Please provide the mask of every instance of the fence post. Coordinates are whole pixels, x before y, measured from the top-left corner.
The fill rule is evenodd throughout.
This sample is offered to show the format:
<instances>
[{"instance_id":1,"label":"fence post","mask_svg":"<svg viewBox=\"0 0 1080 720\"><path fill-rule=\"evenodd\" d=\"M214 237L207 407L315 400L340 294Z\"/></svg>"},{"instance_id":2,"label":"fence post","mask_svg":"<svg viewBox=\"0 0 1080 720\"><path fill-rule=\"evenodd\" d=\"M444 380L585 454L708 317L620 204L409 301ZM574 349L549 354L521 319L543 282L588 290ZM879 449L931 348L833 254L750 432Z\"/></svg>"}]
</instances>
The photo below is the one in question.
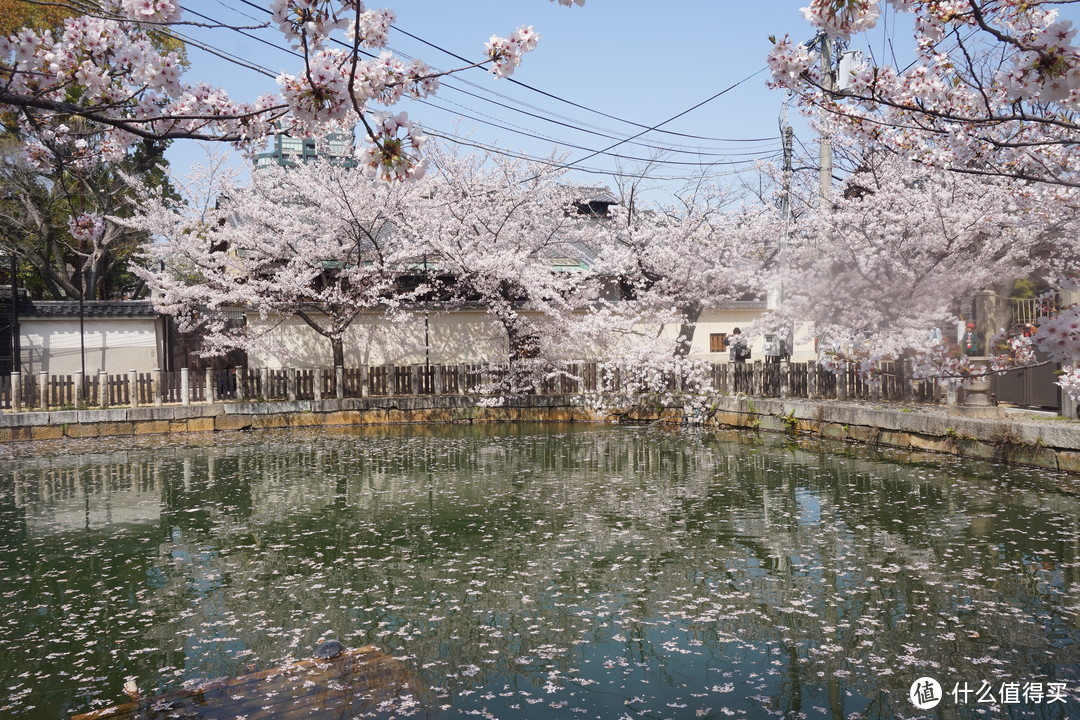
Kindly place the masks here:
<instances>
[{"instance_id":1,"label":"fence post","mask_svg":"<svg viewBox=\"0 0 1080 720\"><path fill-rule=\"evenodd\" d=\"M790 363L783 359L779 364L780 379L779 380L779 398L788 398L790 395Z\"/></svg>"},{"instance_id":2,"label":"fence post","mask_svg":"<svg viewBox=\"0 0 1080 720\"><path fill-rule=\"evenodd\" d=\"M458 394L463 395L468 395L468 390L467 384L468 376L467 369L464 363L459 363L455 369L458 381Z\"/></svg>"},{"instance_id":3,"label":"fence post","mask_svg":"<svg viewBox=\"0 0 1080 720\"><path fill-rule=\"evenodd\" d=\"M848 395L848 370L846 362L841 364L839 372L835 373L836 381L836 400L846 400Z\"/></svg>"},{"instance_id":4,"label":"fence post","mask_svg":"<svg viewBox=\"0 0 1080 720\"><path fill-rule=\"evenodd\" d=\"M419 370L421 366L417 364L409 364L410 390L412 395L419 395L421 388L421 374Z\"/></svg>"},{"instance_id":5,"label":"fence post","mask_svg":"<svg viewBox=\"0 0 1080 720\"><path fill-rule=\"evenodd\" d=\"M335 385L335 396L337 400L344 400L344 367L340 366L334 367Z\"/></svg>"},{"instance_id":6,"label":"fence post","mask_svg":"<svg viewBox=\"0 0 1080 720\"><path fill-rule=\"evenodd\" d=\"M81 370L73 372L73 402L76 409L81 409L83 404L84 386L84 380L82 371Z\"/></svg>"},{"instance_id":7,"label":"fence post","mask_svg":"<svg viewBox=\"0 0 1080 720\"><path fill-rule=\"evenodd\" d=\"M286 385L287 401L296 401L297 395L297 376L298 370L294 368L285 368L286 380Z\"/></svg>"},{"instance_id":8,"label":"fence post","mask_svg":"<svg viewBox=\"0 0 1080 720\"><path fill-rule=\"evenodd\" d=\"M99 370L99 384L98 403L101 408L105 408L109 407L109 401L110 391L108 375L105 370Z\"/></svg>"},{"instance_id":9,"label":"fence post","mask_svg":"<svg viewBox=\"0 0 1080 720\"><path fill-rule=\"evenodd\" d=\"M12 411L17 413L22 411L22 389L21 376L20 372L11 372L11 403Z\"/></svg>"},{"instance_id":10,"label":"fence post","mask_svg":"<svg viewBox=\"0 0 1080 720\"><path fill-rule=\"evenodd\" d=\"M39 392L38 402L39 410L44 411L49 408L49 393L48 376L47 371L41 370L38 375L38 394Z\"/></svg>"},{"instance_id":11,"label":"fence post","mask_svg":"<svg viewBox=\"0 0 1080 720\"><path fill-rule=\"evenodd\" d=\"M369 370L369 366L366 364L360 366L360 383L361 397L365 398L369 397L370 393Z\"/></svg>"},{"instance_id":12,"label":"fence post","mask_svg":"<svg viewBox=\"0 0 1080 720\"><path fill-rule=\"evenodd\" d=\"M899 366L902 373L901 384L902 400L909 403L914 400L914 384L913 373L914 363L912 358L904 358Z\"/></svg>"},{"instance_id":13,"label":"fence post","mask_svg":"<svg viewBox=\"0 0 1080 720\"><path fill-rule=\"evenodd\" d=\"M190 405L190 375L188 367L181 368L181 405L186 406Z\"/></svg>"},{"instance_id":14,"label":"fence post","mask_svg":"<svg viewBox=\"0 0 1080 720\"><path fill-rule=\"evenodd\" d=\"M313 398L315 402L321 402L323 398L323 370L320 368L313 368L312 372L313 378L312 382L313 388Z\"/></svg>"},{"instance_id":15,"label":"fence post","mask_svg":"<svg viewBox=\"0 0 1080 720\"><path fill-rule=\"evenodd\" d=\"M436 365L430 366L432 375L432 391L434 395L443 395L443 365Z\"/></svg>"},{"instance_id":16,"label":"fence post","mask_svg":"<svg viewBox=\"0 0 1080 720\"><path fill-rule=\"evenodd\" d=\"M816 399L819 397L818 392L818 363L814 360L806 362L806 391L808 399Z\"/></svg>"},{"instance_id":17,"label":"fence post","mask_svg":"<svg viewBox=\"0 0 1080 720\"><path fill-rule=\"evenodd\" d=\"M208 367L204 370L204 402L207 404L212 404L215 400L215 395L214 391L215 387L215 371Z\"/></svg>"},{"instance_id":18,"label":"fence post","mask_svg":"<svg viewBox=\"0 0 1080 720\"><path fill-rule=\"evenodd\" d=\"M151 377L151 388L154 406L159 407L163 405L164 385L163 371L159 368L154 368Z\"/></svg>"},{"instance_id":19,"label":"fence post","mask_svg":"<svg viewBox=\"0 0 1080 720\"><path fill-rule=\"evenodd\" d=\"M235 388L235 399L240 402L245 401L245 368L242 366L237 366L234 368Z\"/></svg>"},{"instance_id":20,"label":"fence post","mask_svg":"<svg viewBox=\"0 0 1080 720\"><path fill-rule=\"evenodd\" d=\"M270 399L269 370L268 366L265 366L259 369L260 379L260 388L263 401L267 401Z\"/></svg>"},{"instance_id":21,"label":"fence post","mask_svg":"<svg viewBox=\"0 0 1080 720\"><path fill-rule=\"evenodd\" d=\"M137 370L133 369L129 369L127 376L128 380L129 400L129 406L132 408L136 408L140 407L139 396L139 389L137 375Z\"/></svg>"}]
</instances>

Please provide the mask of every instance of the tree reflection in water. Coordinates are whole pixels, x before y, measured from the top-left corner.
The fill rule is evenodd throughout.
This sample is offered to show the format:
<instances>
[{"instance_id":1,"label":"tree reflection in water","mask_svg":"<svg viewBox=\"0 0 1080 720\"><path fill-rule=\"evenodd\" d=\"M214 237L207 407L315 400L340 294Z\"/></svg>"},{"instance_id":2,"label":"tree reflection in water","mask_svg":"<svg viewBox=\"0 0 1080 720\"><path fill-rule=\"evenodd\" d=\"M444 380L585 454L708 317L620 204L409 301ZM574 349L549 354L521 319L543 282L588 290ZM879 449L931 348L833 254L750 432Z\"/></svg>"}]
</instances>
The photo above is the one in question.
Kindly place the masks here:
<instances>
[{"instance_id":1,"label":"tree reflection in water","mask_svg":"<svg viewBox=\"0 0 1080 720\"><path fill-rule=\"evenodd\" d=\"M356 428L333 433L258 433L165 444L161 441L12 448L0 479L0 564L5 602L0 612L1 715L50 719L118 702L125 675L134 675L145 692L164 692L188 681L270 667L304 656L324 638L376 645L418 670L435 702L417 713L511 718L600 717L919 717L907 691L918 676L937 677L946 696L933 717L976 717L986 704L958 704L948 692L958 683L993 685L994 696L1008 683L1066 683L1066 702L1018 702L996 709L1006 717L1080 717L1080 503L1074 478L940 457L912 457L755 435L667 432L651 428L450 426L431 428ZM387 706L385 716L414 711Z\"/></svg>"}]
</instances>

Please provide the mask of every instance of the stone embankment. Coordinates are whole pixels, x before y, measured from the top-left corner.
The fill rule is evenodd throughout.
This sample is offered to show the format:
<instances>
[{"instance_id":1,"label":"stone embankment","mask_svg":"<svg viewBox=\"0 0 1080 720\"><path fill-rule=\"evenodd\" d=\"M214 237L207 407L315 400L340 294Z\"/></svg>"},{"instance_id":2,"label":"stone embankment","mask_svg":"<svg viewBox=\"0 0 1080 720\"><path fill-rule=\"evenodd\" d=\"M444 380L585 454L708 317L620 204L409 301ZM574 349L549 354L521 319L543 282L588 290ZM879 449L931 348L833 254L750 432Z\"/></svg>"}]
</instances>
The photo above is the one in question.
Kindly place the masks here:
<instances>
[{"instance_id":1,"label":"stone embankment","mask_svg":"<svg viewBox=\"0 0 1080 720\"><path fill-rule=\"evenodd\" d=\"M582 406L582 396L559 395L522 398L509 407L481 407L472 396L425 396L281 402L229 402L201 405L11 413L0 415L0 442L286 428L309 428L375 424L490 422L686 422L683 410L629 411L596 410ZM696 424L791 433L1028 465L1080 474L1080 422L1007 412L997 408L970 409L912 404L720 396L714 399L709 410L688 418Z\"/></svg>"},{"instance_id":2,"label":"stone embankment","mask_svg":"<svg viewBox=\"0 0 1080 720\"><path fill-rule=\"evenodd\" d=\"M966 408L914 404L825 401L818 400L724 397L718 400L706 424L813 435L831 439L877 444L896 448L945 453L967 457L1026 465L1080 474L1080 421L995 408Z\"/></svg>"},{"instance_id":3,"label":"stone embankment","mask_svg":"<svg viewBox=\"0 0 1080 720\"><path fill-rule=\"evenodd\" d=\"M595 413L580 406L580 398L573 396L544 396L520 399L514 407L479 407L474 396L411 396L308 401L230 402L197 405L7 413L0 416L0 443L17 441L266 429L378 424L478 422L538 422L542 421L591 422L599 420Z\"/></svg>"}]
</instances>

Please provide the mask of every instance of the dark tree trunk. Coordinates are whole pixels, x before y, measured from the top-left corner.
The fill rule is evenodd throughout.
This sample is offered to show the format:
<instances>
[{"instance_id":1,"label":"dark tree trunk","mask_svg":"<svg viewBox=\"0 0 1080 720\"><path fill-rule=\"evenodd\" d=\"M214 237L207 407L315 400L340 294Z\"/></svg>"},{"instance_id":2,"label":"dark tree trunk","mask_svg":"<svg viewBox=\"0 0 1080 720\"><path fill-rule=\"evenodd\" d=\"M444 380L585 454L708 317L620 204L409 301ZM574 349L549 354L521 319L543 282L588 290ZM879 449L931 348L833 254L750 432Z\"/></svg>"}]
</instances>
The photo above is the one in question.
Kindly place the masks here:
<instances>
[{"instance_id":1,"label":"dark tree trunk","mask_svg":"<svg viewBox=\"0 0 1080 720\"><path fill-rule=\"evenodd\" d=\"M343 341L341 337L331 338L333 361L333 367L344 367L344 358Z\"/></svg>"},{"instance_id":2,"label":"dark tree trunk","mask_svg":"<svg viewBox=\"0 0 1080 720\"><path fill-rule=\"evenodd\" d=\"M679 335L677 339L673 355L677 357L687 357L692 346L696 329L697 322L703 310L702 303L692 302L678 308L684 319L679 328Z\"/></svg>"}]
</instances>

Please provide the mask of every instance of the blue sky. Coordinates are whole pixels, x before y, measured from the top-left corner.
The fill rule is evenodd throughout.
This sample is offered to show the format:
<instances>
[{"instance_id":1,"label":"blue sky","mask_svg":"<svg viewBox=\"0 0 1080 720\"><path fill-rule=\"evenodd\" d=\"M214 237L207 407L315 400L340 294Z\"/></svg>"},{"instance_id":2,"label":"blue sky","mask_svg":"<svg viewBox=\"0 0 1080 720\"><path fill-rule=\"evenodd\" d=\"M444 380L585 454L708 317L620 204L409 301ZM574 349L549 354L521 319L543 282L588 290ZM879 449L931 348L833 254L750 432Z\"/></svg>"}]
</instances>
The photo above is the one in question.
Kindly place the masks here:
<instances>
[{"instance_id":1,"label":"blue sky","mask_svg":"<svg viewBox=\"0 0 1080 720\"><path fill-rule=\"evenodd\" d=\"M442 91L426 104L409 103L398 106L431 131L538 157L565 154L569 162L579 159L684 112L735 84L733 89L656 130L608 152L646 160L658 154L669 162L656 171L672 187L706 172L735 182L730 172L751 170L754 159L779 158L778 118L785 94L766 88L765 58L770 48L769 35L809 39L814 34L798 10L807 0L761 0L752 3L727 0L588 0L584 7L566 8L548 0L390 0L401 32L391 33L390 49L446 70L462 63L431 45L472 60L481 60L484 43L491 34L505 35L520 24L533 25L541 37L538 48L527 56L510 83L477 68L446 79ZM263 38L281 47L280 35L270 30L251 30L251 38L229 30L192 29L192 37L272 71L299 69L299 59L254 38ZM276 88L272 78L232 65L192 47L190 77L224 85L237 99L248 100ZM242 0L189 0L186 18L199 21L198 12L215 20L253 25L265 21L266 13ZM899 55L910 43L907 25L888 12L880 29L852 46L888 54L890 37ZM582 161L577 166L587 170L632 172L642 163L605 154ZM195 143L179 142L168 152L175 170L181 172L204 153ZM791 116L798 142L812 151L815 137L795 110ZM575 182L612 184L612 177L577 170L570 176Z\"/></svg>"}]
</instances>

